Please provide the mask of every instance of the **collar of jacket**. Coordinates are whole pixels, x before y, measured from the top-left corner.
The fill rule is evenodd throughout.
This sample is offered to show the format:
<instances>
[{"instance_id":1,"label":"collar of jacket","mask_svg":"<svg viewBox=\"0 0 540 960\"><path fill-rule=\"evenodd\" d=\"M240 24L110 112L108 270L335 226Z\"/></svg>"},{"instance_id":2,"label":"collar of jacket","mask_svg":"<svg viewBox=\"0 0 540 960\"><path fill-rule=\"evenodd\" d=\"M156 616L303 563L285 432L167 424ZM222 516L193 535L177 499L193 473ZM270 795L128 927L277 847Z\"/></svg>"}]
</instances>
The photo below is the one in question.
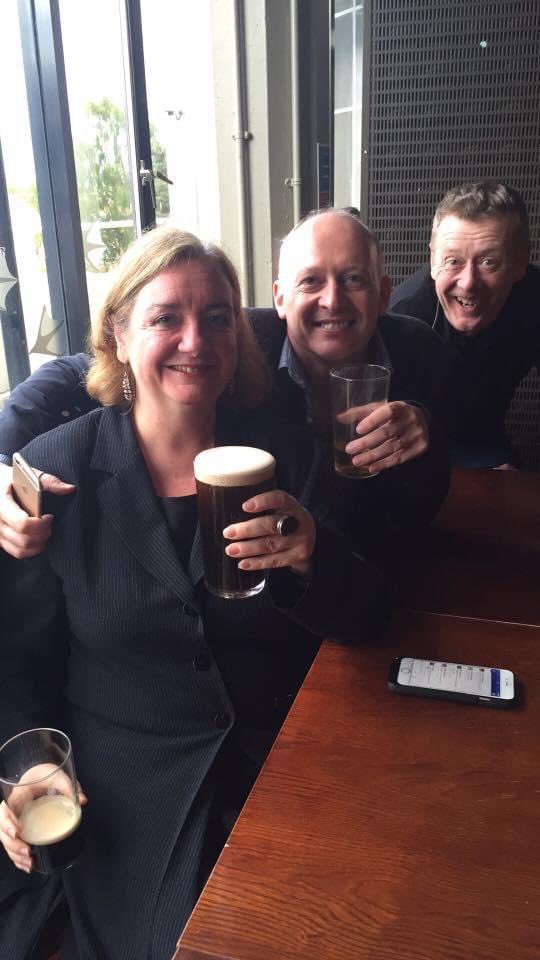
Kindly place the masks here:
<instances>
[{"instance_id":1,"label":"collar of jacket","mask_svg":"<svg viewBox=\"0 0 540 960\"><path fill-rule=\"evenodd\" d=\"M131 417L115 407L108 407L101 411L96 440L89 468L105 475L98 486L97 495L103 513L129 550L149 573L163 583L185 603L199 609L195 588L203 576L203 566L199 524L197 526L187 571L181 564L176 553L165 516L161 508L147 467L134 433ZM218 418L216 437L218 443L232 442L233 428L231 418L226 415Z\"/></svg>"}]
</instances>

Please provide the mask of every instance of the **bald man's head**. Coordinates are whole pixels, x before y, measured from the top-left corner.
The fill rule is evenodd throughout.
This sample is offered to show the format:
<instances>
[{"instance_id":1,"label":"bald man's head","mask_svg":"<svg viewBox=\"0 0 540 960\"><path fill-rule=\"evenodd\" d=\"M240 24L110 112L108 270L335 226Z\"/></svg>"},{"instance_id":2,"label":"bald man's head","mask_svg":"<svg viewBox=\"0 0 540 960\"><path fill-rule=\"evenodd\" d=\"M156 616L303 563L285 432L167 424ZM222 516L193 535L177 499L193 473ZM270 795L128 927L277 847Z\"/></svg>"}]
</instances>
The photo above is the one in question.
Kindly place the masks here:
<instances>
[{"instance_id":1,"label":"bald man's head","mask_svg":"<svg viewBox=\"0 0 540 960\"><path fill-rule=\"evenodd\" d=\"M384 259L381 247L376 237L363 222L360 217L359 211L352 207L346 208L324 208L312 211L302 218L282 241L280 251L278 280L282 277L287 268L289 258L287 253L289 246L292 246L302 232L305 226L322 217L330 217L335 223L335 218L342 218L352 224L352 230L357 231L360 239L368 245L373 269L381 279L384 274Z\"/></svg>"},{"instance_id":2,"label":"bald man's head","mask_svg":"<svg viewBox=\"0 0 540 960\"><path fill-rule=\"evenodd\" d=\"M306 367L321 370L343 362L362 360L366 347L375 330L378 316L386 311L390 290L390 281L384 274L383 259L377 240L357 216L348 211L329 209L310 214L291 231L282 243L278 278L274 284L274 300L279 315L286 320L288 336L295 351Z\"/></svg>"}]
</instances>

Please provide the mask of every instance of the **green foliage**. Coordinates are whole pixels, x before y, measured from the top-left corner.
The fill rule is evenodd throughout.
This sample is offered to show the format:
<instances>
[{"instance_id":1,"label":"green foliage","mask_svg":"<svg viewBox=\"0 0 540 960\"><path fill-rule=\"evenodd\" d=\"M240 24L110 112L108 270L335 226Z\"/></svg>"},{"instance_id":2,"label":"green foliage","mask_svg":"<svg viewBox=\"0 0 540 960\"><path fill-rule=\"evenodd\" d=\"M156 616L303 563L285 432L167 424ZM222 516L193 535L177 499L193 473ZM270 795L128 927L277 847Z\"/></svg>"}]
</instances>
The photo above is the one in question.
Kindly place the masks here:
<instances>
[{"instance_id":1,"label":"green foliage","mask_svg":"<svg viewBox=\"0 0 540 960\"><path fill-rule=\"evenodd\" d=\"M32 209L39 211L39 208L37 192L37 188L35 183L23 188L19 187L8 186L9 195L21 199L24 204Z\"/></svg>"},{"instance_id":2,"label":"green foliage","mask_svg":"<svg viewBox=\"0 0 540 960\"><path fill-rule=\"evenodd\" d=\"M154 126L150 123L150 131L151 151L153 162L153 172L159 171L167 176L166 158L165 149L158 139ZM169 197L169 189L167 184L157 178L155 181L156 213L156 217L166 217L170 214Z\"/></svg>"},{"instance_id":3,"label":"green foliage","mask_svg":"<svg viewBox=\"0 0 540 960\"><path fill-rule=\"evenodd\" d=\"M93 143L79 143L74 146L81 218L83 222L112 222L125 220L132 221L132 200L129 171L123 161L127 156L125 120L123 111L107 97L99 101L88 103L86 110L93 123L95 133ZM134 237L134 226L119 226L102 228L101 236L104 247L101 270L106 271L116 262ZM169 213L167 185L158 182L156 184L156 212L163 216ZM160 170L165 159L165 151L151 130L154 161ZM91 264L86 264L90 269L94 269Z\"/></svg>"}]
</instances>

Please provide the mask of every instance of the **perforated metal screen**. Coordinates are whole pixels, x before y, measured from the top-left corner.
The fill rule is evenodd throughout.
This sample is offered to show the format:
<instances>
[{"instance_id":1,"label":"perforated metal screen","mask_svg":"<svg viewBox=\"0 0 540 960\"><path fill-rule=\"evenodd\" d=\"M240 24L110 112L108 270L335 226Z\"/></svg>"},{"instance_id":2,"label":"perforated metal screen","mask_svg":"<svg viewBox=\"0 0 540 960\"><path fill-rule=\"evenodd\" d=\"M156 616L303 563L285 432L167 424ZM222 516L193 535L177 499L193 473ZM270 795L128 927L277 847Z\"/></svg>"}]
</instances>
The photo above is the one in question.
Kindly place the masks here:
<instances>
[{"instance_id":1,"label":"perforated metal screen","mask_svg":"<svg viewBox=\"0 0 540 960\"><path fill-rule=\"evenodd\" d=\"M533 244L533 260L540 259L540 0L487 0L475 3L459 0L372 0L369 130L368 222L382 243L390 276L398 284L425 261L432 216L438 201L451 185L489 175L506 181L522 193L529 211Z\"/></svg>"},{"instance_id":2,"label":"perforated metal screen","mask_svg":"<svg viewBox=\"0 0 540 960\"><path fill-rule=\"evenodd\" d=\"M530 217L533 261L540 261L540 0L408 0L371 0L370 54L367 221L382 243L388 272L396 285L426 262L432 213L448 187L478 177L497 177L522 192ZM537 376L529 375L519 389L508 422L515 441L519 444L526 466L540 466L538 451L540 393Z\"/></svg>"}]
</instances>

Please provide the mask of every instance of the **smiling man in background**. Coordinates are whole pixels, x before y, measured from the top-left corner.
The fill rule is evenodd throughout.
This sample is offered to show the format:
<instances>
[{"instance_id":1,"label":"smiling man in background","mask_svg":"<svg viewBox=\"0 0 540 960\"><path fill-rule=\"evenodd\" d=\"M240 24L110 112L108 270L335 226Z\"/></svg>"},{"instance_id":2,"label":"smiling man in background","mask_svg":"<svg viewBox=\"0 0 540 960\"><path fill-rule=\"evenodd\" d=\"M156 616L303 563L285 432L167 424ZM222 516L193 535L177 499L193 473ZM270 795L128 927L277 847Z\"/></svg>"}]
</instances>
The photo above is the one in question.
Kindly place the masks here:
<instances>
[{"instance_id":1,"label":"smiling man in background","mask_svg":"<svg viewBox=\"0 0 540 960\"><path fill-rule=\"evenodd\" d=\"M430 245L431 265L422 268L392 293L391 310L418 318L430 325L449 349L459 355L460 365L453 392L451 431L453 461L455 465L467 467L491 467L517 464L517 458L505 433L504 420L516 387L530 368L540 364L540 268L529 263L529 228L526 208L518 192L494 180L484 180L458 186L448 191L435 212Z\"/></svg>"}]
</instances>

